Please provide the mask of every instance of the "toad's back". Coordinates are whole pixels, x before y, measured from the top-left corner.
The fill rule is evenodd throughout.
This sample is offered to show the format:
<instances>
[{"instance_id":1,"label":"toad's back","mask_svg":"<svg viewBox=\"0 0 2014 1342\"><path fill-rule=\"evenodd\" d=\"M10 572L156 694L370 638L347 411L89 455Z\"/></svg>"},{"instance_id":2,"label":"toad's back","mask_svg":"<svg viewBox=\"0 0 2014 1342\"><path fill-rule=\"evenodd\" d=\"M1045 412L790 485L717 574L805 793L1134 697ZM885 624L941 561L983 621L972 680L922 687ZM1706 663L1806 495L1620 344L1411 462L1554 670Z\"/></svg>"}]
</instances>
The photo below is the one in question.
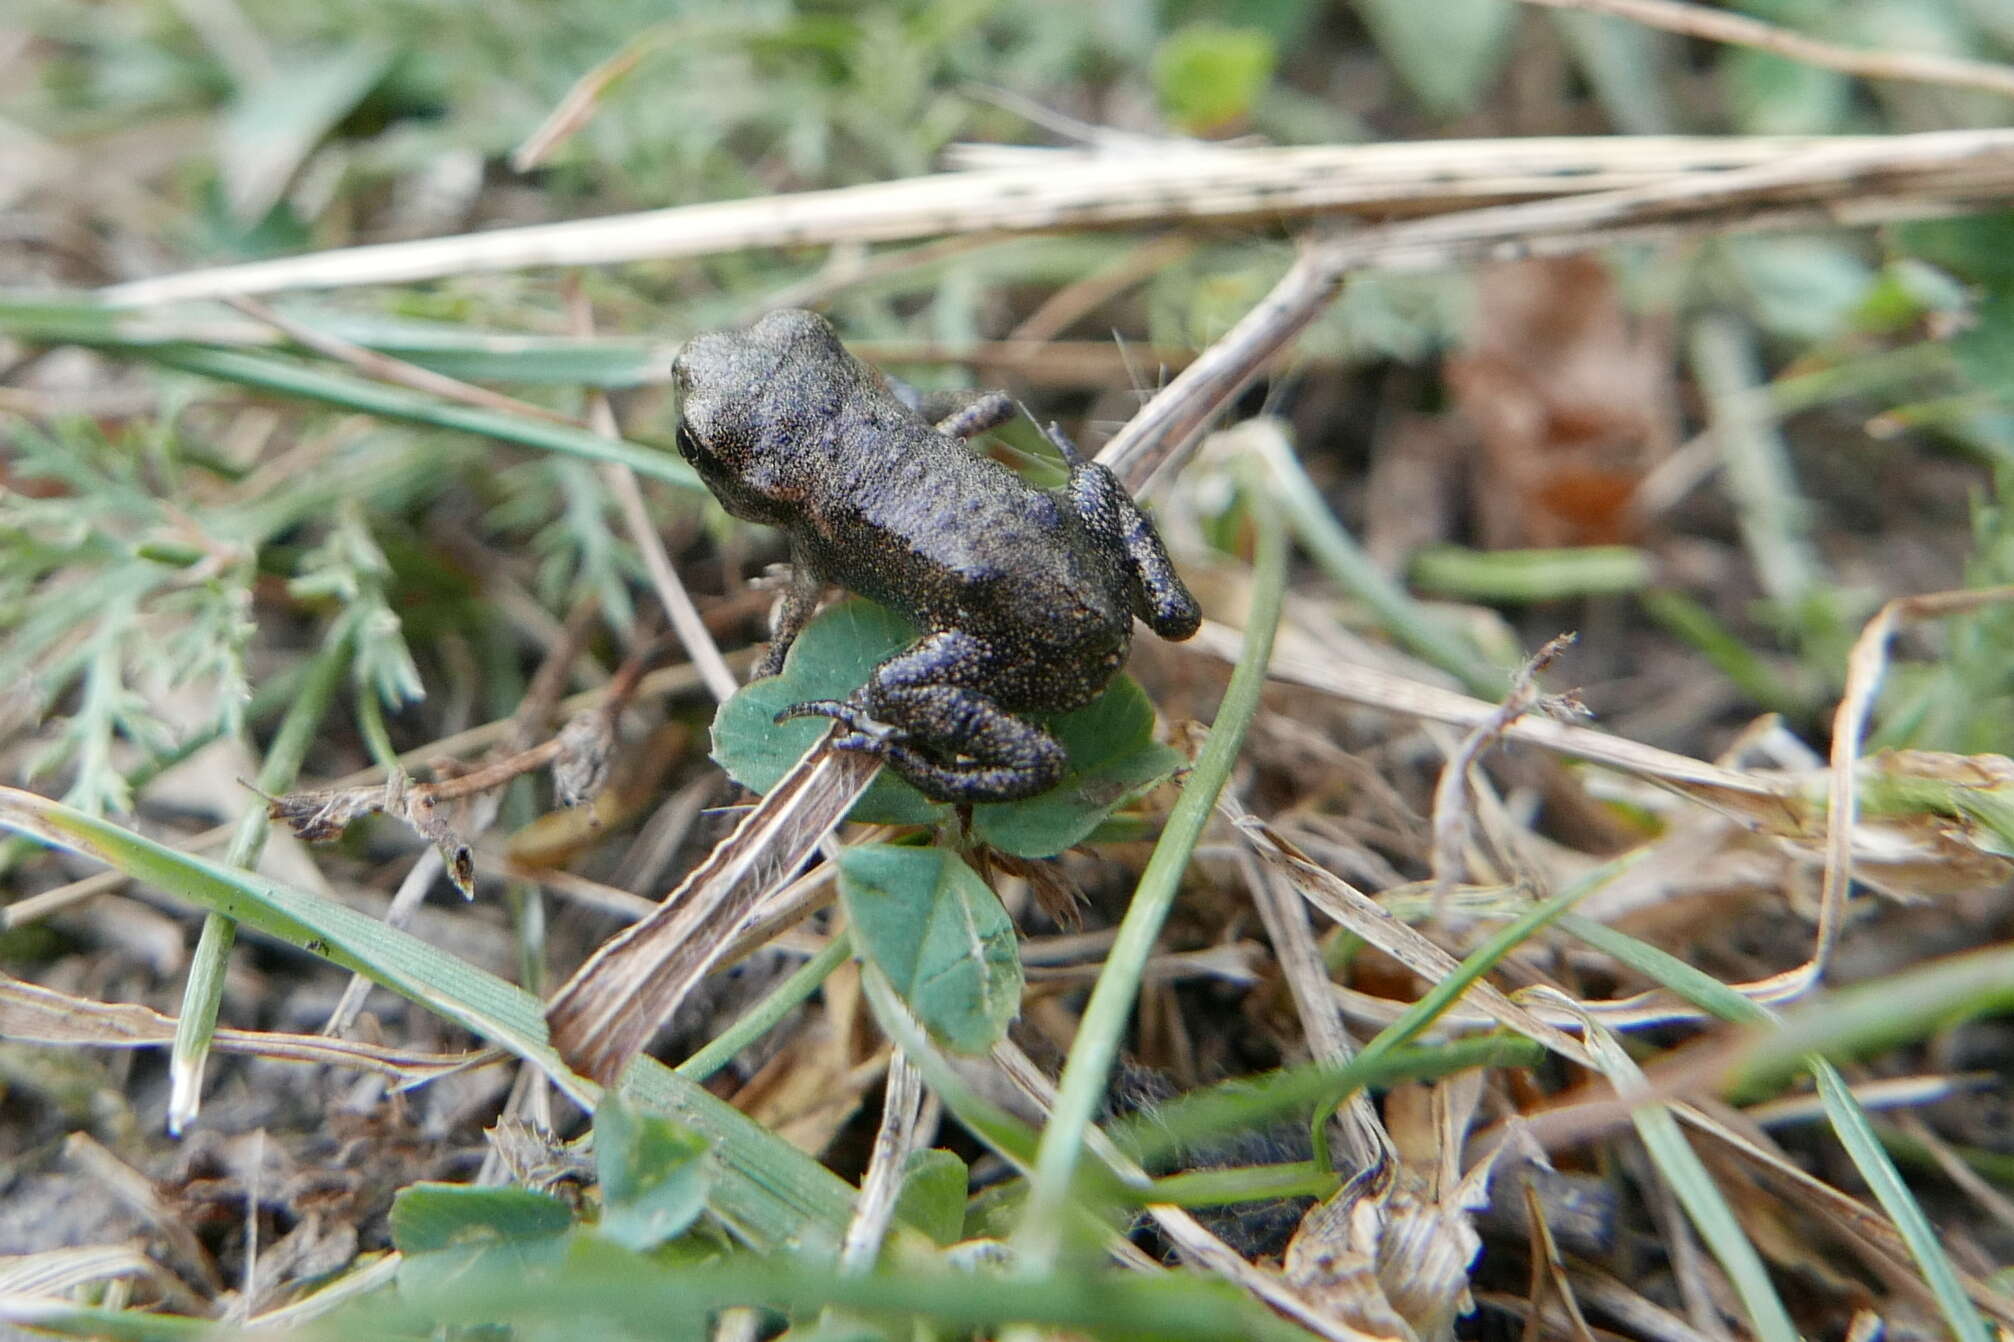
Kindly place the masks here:
<instances>
[{"instance_id":1,"label":"toad's back","mask_svg":"<svg viewBox=\"0 0 2014 1342\"><path fill-rule=\"evenodd\" d=\"M742 516L782 527L818 576L902 612L924 626L1008 638L1035 654L1126 644L1131 618L1117 557L1086 539L1084 522L1064 501L935 429L838 343L829 326L807 313L775 313L744 335L701 337L681 355L687 418L701 428L705 451L687 451L722 502Z\"/></svg>"}]
</instances>

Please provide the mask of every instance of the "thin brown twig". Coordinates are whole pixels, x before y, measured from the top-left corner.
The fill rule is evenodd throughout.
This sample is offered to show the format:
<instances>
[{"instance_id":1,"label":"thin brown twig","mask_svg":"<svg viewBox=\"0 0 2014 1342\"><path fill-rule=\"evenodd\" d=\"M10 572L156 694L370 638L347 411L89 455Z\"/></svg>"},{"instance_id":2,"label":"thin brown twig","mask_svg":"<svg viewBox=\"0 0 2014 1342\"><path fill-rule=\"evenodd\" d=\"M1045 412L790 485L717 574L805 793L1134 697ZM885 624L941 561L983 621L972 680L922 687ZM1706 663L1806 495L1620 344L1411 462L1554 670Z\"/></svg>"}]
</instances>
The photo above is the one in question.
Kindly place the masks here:
<instances>
[{"instance_id":1,"label":"thin brown twig","mask_svg":"<svg viewBox=\"0 0 2014 1342\"><path fill-rule=\"evenodd\" d=\"M1680 0L1522 0L1529 5L1615 16L1657 29L1718 42L1766 51L1801 63L1866 78L1905 81L1975 89L2014 97L2014 66L1926 52L1887 51L1847 46L1816 38L1757 19Z\"/></svg>"},{"instance_id":2,"label":"thin brown twig","mask_svg":"<svg viewBox=\"0 0 2014 1342\"><path fill-rule=\"evenodd\" d=\"M545 119L508 157L512 171L525 174L536 168L558 147L590 122L608 88L633 71L643 58L665 39L664 24L648 29L576 79Z\"/></svg>"},{"instance_id":3,"label":"thin brown twig","mask_svg":"<svg viewBox=\"0 0 2014 1342\"><path fill-rule=\"evenodd\" d=\"M1198 245L1196 237L1175 232L1154 238L1122 254L1109 264L1056 290L1014 328L1007 339L1011 342L1048 342L1117 294L1161 272L1191 254Z\"/></svg>"},{"instance_id":4,"label":"thin brown twig","mask_svg":"<svg viewBox=\"0 0 2014 1342\"><path fill-rule=\"evenodd\" d=\"M1469 774L1477 759L1540 700L1535 680L1578 638L1574 633L1564 633L1553 638L1525 662L1515 676L1508 694L1495 712L1466 732L1443 766L1433 794L1432 894L1435 924L1441 921L1446 895L1463 870L1462 852L1469 834Z\"/></svg>"}]
</instances>

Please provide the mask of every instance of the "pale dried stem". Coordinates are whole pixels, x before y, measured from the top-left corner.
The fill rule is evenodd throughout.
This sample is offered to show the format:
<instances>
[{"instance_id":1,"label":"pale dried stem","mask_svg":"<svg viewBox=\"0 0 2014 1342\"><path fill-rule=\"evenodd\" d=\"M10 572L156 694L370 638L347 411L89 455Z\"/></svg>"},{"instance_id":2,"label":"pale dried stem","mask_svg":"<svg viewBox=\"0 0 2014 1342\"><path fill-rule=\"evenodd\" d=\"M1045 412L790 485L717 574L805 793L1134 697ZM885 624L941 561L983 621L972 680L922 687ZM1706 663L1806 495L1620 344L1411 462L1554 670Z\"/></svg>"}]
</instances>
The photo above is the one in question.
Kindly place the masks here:
<instances>
[{"instance_id":1,"label":"pale dried stem","mask_svg":"<svg viewBox=\"0 0 2014 1342\"><path fill-rule=\"evenodd\" d=\"M1563 634L1550 640L1519 669L1502 704L1489 716L1469 729L1446 760L1434 789L1432 827L1432 874L1433 922L1441 922L1446 893L1463 874L1463 850L1467 844L1470 828L1471 771L1482 754L1502 738L1506 731L1538 702L1536 679L1575 639L1574 634Z\"/></svg>"},{"instance_id":2,"label":"pale dried stem","mask_svg":"<svg viewBox=\"0 0 2014 1342\"><path fill-rule=\"evenodd\" d=\"M1461 211L1317 238L1263 299L1143 408L1097 456L1137 493L1164 463L1179 460L1218 412L1333 301L1348 275L1366 269L1432 269L1486 260L1506 260L1604 246L1645 227L1738 228L1773 210L1833 204L1861 196L1899 193L1907 199L1935 199L1955 189L1969 198L2003 196L2014 190L2014 132L1932 132L1875 143L1838 141L1725 172L1666 179L1643 185Z\"/></svg>"},{"instance_id":3,"label":"pale dried stem","mask_svg":"<svg viewBox=\"0 0 2014 1342\"><path fill-rule=\"evenodd\" d=\"M1479 204L1677 184L1680 193L1744 171L1820 153L1843 152L1905 172L1949 154L1939 137L1962 136L1976 148L1992 147L2006 131L1970 131L1869 138L1753 137L1620 137L1503 139L1285 148L1180 146L1118 158L1047 151L1033 166L935 174L892 182L325 252L134 281L101 291L109 302L131 306L293 289L414 282L473 272L688 257L755 248L910 240L973 232L1013 232L1240 220L1274 223L1325 215L1376 218L1467 211ZM1957 194L1994 195L1985 182L1942 179L1913 175L1910 194L1920 205ZM1812 198L1831 201L1869 193L1869 183L1835 179L1828 190L1813 182Z\"/></svg>"},{"instance_id":4,"label":"pale dried stem","mask_svg":"<svg viewBox=\"0 0 2014 1342\"><path fill-rule=\"evenodd\" d=\"M1718 791L1759 803L1788 798L1794 790L1791 781L1736 771L1588 728L1529 716L1507 724L1503 738L1527 743L1656 782L1676 785L1695 798L1700 791ZM1498 711L1499 705L1361 664L1339 664L1333 659L1319 660L1291 651L1276 652L1268 671L1272 679L1303 685L1354 703L1469 729L1487 721ZM1207 620L1192 645L1213 656L1235 660L1241 635L1236 631Z\"/></svg>"},{"instance_id":5,"label":"pale dried stem","mask_svg":"<svg viewBox=\"0 0 2014 1342\"><path fill-rule=\"evenodd\" d=\"M1775 978L1809 987L1822 977L1842 924L1846 895L1851 882L1857 803L1854 776L1862 741L1886 667L1888 642L1902 622L1933 619L2014 601L2014 585L1993 588L1949 591L1898 598L1887 602L1858 636L1848 657L1846 681L1833 720L1826 813L1827 841L1815 948L1808 962Z\"/></svg>"},{"instance_id":6,"label":"pale dried stem","mask_svg":"<svg viewBox=\"0 0 2014 1342\"><path fill-rule=\"evenodd\" d=\"M1547 1221L1546 1213L1535 1188L1528 1182L1521 1186L1526 1217L1530 1264L1530 1285L1528 1289L1528 1306L1531 1317L1545 1317L1544 1308L1550 1300L1563 1313L1566 1335L1574 1342L1595 1342L1595 1338L1581 1309L1567 1273L1563 1256Z\"/></svg>"},{"instance_id":7,"label":"pale dried stem","mask_svg":"<svg viewBox=\"0 0 2014 1342\"><path fill-rule=\"evenodd\" d=\"M1356 1055L1356 1046L1346 1030L1339 1005L1331 991L1333 984L1310 929L1304 903L1277 875L1264 869L1247 848L1238 849L1236 861L1288 985L1307 1040L1311 1061L1340 1065ZM1354 1170L1390 1162L1397 1156L1367 1092L1358 1090L1337 1113L1344 1149ZM1246 814L1238 801L1227 793L1219 802L1219 810L1235 824Z\"/></svg>"},{"instance_id":8,"label":"pale dried stem","mask_svg":"<svg viewBox=\"0 0 2014 1342\"><path fill-rule=\"evenodd\" d=\"M842 1272L861 1273L871 1270L891 1222L908 1159L928 1137L935 1123L925 1121L925 1093L921 1073L897 1047L890 1057L881 1118L856 1207L843 1239L839 1261Z\"/></svg>"},{"instance_id":9,"label":"pale dried stem","mask_svg":"<svg viewBox=\"0 0 2014 1342\"><path fill-rule=\"evenodd\" d=\"M423 851L402 879L383 920L387 927L402 930L410 923L435 881L445 871L445 862L437 848L430 846ZM353 972L339 1000L322 1026L319 1033L332 1038L340 1038L350 1030L376 982L362 972Z\"/></svg>"},{"instance_id":10,"label":"pale dried stem","mask_svg":"<svg viewBox=\"0 0 2014 1342\"><path fill-rule=\"evenodd\" d=\"M1828 42L1746 16L1681 0L1522 0L1529 5L1615 16L1654 28L1708 40L1762 50L1805 64L1866 78L1914 82L1981 90L2014 98L2014 68L2001 64L1932 53L1873 50Z\"/></svg>"},{"instance_id":11,"label":"pale dried stem","mask_svg":"<svg viewBox=\"0 0 2014 1342\"><path fill-rule=\"evenodd\" d=\"M1848 1087L1857 1102L1870 1113L1925 1105L1979 1091L1992 1091L1999 1084L1995 1073L1983 1072L1964 1074L1930 1074L1855 1081ZM1813 1092L1795 1092L1750 1106L1742 1110L1746 1118L1765 1129L1777 1126L1827 1121L1824 1099Z\"/></svg>"},{"instance_id":12,"label":"pale dried stem","mask_svg":"<svg viewBox=\"0 0 2014 1342\"><path fill-rule=\"evenodd\" d=\"M17 1042L131 1049L168 1046L174 1039L176 1019L141 1005L90 1000L0 975L0 1035ZM216 1050L308 1065L332 1065L378 1073L401 1088L506 1057L501 1050L490 1048L458 1054L442 1054L306 1035L218 1027L212 1044Z\"/></svg>"},{"instance_id":13,"label":"pale dried stem","mask_svg":"<svg viewBox=\"0 0 2014 1342\"><path fill-rule=\"evenodd\" d=\"M784 884L833 829L879 770L879 762L859 754L827 751L823 737L649 916L602 945L549 1002L546 1013L555 1047L576 1071L609 1085L675 1011L692 988L726 953L730 940L777 886Z\"/></svg>"},{"instance_id":14,"label":"pale dried stem","mask_svg":"<svg viewBox=\"0 0 2014 1342\"><path fill-rule=\"evenodd\" d=\"M1958 1155L1947 1142L1915 1113L1896 1115L1897 1126L1908 1136L1923 1145L1946 1179L1970 1197L2004 1228L2014 1229L2014 1201L1989 1182Z\"/></svg>"},{"instance_id":15,"label":"pale dried stem","mask_svg":"<svg viewBox=\"0 0 2014 1342\"><path fill-rule=\"evenodd\" d=\"M739 686L669 557L660 532L649 516L640 481L631 467L612 463L602 467L603 479L618 502L628 534L641 555L674 633L716 700L724 703ZM593 431L614 442L621 436L606 396L597 391L588 396L588 420ZM576 334L593 335L592 316L576 292L571 308Z\"/></svg>"},{"instance_id":16,"label":"pale dried stem","mask_svg":"<svg viewBox=\"0 0 2014 1342\"><path fill-rule=\"evenodd\" d=\"M1728 1294L1724 1278L1712 1279L1719 1267L1707 1256L1668 1183L1659 1177L1640 1140L1634 1140L1624 1153L1625 1167L1645 1194L1648 1208L1656 1226L1690 1323L1714 1342L1735 1342L1719 1314L1715 1298Z\"/></svg>"}]
</instances>

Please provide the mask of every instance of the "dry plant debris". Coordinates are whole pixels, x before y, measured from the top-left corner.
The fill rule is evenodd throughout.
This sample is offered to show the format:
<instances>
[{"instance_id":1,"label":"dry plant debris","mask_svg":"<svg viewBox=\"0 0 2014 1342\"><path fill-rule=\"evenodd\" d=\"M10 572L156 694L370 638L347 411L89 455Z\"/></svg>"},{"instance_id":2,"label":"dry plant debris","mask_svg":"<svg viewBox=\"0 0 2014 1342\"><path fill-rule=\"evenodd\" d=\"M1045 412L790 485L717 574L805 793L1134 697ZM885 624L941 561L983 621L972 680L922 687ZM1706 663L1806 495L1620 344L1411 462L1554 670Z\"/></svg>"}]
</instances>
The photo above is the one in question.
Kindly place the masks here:
<instances>
[{"instance_id":1,"label":"dry plant debris","mask_svg":"<svg viewBox=\"0 0 2014 1342\"><path fill-rule=\"evenodd\" d=\"M2014 1169L2005 1016L2014 995L2014 455L2011 29L1983 8L1885 0L1755 18L1676 0L1287 3L1225 25L1182 6L1139 19L1151 60L1052 10L1040 41L1002 6L936 26L897 6L621 27L618 17L524 15L500 70L491 18L442 13L426 34L249 4L99 5L100 32L37 0L1 41L0 489L0 825L24 838L0 847L0 1324L146 1338L323 1327L358 1336L483 1327L620 1336L822 1335L1728 1339L1989 1337L2014 1329ZM720 648L759 641L768 537L725 524L673 453L664 375L679 336L798 304L829 310L861 353L918 382L996 382L1105 436L1099 458L1148 501L1211 618L1192 644L1139 649L1058 794L978 814L906 798L859 757L759 740L770 714ZM841 606L833 646L875 656Z\"/></svg>"}]
</instances>

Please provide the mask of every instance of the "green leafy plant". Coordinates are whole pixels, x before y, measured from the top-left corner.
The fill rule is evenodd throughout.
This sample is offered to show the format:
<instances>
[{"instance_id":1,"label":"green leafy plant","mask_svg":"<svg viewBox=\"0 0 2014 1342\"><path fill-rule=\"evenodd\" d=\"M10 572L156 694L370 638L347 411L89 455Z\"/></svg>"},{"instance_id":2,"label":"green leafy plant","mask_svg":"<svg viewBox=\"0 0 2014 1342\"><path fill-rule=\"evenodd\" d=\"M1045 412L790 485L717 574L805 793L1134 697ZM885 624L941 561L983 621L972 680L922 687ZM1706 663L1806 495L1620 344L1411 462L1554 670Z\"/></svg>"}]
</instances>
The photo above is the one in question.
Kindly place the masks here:
<instances>
[{"instance_id":1,"label":"green leafy plant","mask_svg":"<svg viewBox=\"0 0 2014 1342\"><path fill-rule=\"evenodd\" d=\"M1152 740L1153 707L1136 683L1122 675L1092 704L1066 714L1038 717L1061 739L1070 755L1069 771L1055 789L1026 801L982 804L973 808L972 834L988 844L1020 857L1048 857L1088 838L1113 811L1171 775L1182 759L1176 751ZM803 719L774 722L776 713L800 701L846 697L867 680L875 664L914 641L917 631L894 613L866 601L848 600L821 613L794 643L781 674L748 684L719 709L713 729L714 757L736 781L757 792L766 792L825 731L822 721ZM885 824L928 824L947 818L953 808L930 800L885 770L854 809L852 819Z\"/></svg>"},{"instance_id":2,"label":"green leafy plant","mask_svg":"<svg viewBox=\"0 0 2014 1342\"><path fill-rule=\"evenodd\" d=\"M1170 34L1156 51L1154 69L1156 88L1165 111L1178 126L1193 133L1207 133L1246 119L1271 78L1277 56L1271 37L1261 30L1195 23Z\"/></svg>"},{"instance_id":3,"label":"green leafy plant","mask_svg":"<svg viewBox=\"0 0 2014 1342\"><path fill-rule=\"evenodd\" d=\"M638 1110L620 1095L607 1097L596 1113L594 1133L596 1159L603 1204L597 1233L627 1248L643 1253L684 1233L702 1213L715 1172L709 1157L710 1144L700 1133L661 1115Z\"/></svg>"},{"instance_id":4,"label":"green leafy plant","mask_svg":"<svg viewBox=\"0 0 2014 1342\"><path fill-rule=\"evenodd\" d=\"M880 970L927 1029L955 1052L982 1053L1001 1039L1019 1009L1023 979L1013 926L990 888L957 856L944 850L877 844L851 847L841 857L841 892L860 952Z\"/></svg>"}]
</instances>

